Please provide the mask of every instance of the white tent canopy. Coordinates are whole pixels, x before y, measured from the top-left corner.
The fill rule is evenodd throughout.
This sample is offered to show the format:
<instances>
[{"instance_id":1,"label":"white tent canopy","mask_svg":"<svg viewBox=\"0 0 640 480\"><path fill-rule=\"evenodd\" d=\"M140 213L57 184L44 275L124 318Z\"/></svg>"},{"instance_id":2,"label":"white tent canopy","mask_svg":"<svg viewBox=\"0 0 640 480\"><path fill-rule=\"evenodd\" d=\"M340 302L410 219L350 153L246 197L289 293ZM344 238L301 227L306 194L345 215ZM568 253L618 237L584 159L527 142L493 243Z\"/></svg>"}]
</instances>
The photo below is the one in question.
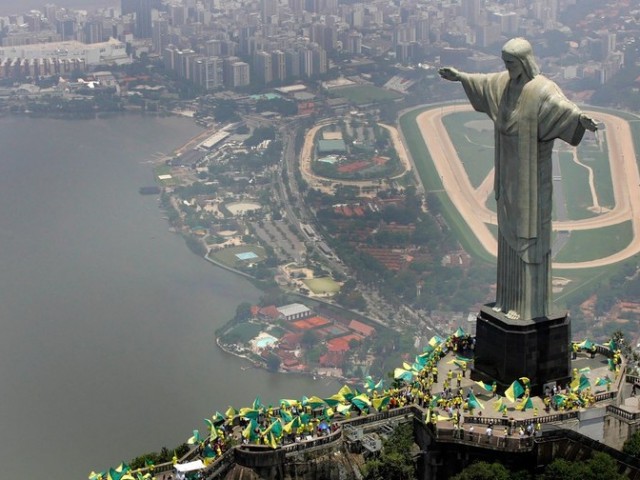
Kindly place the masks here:
<instances>
[{"instance_id":1,"label":"white tent canopy","mask_svg":"<svg viewBox=\"0 0 640 480\"><path fill-rule=\"evenodd\" d=\"M204 463L200 460L197 460L186 463L174 465L176 472L183 473L189 472L202 469L205 467Z\"/></svg>"}]
</instances>

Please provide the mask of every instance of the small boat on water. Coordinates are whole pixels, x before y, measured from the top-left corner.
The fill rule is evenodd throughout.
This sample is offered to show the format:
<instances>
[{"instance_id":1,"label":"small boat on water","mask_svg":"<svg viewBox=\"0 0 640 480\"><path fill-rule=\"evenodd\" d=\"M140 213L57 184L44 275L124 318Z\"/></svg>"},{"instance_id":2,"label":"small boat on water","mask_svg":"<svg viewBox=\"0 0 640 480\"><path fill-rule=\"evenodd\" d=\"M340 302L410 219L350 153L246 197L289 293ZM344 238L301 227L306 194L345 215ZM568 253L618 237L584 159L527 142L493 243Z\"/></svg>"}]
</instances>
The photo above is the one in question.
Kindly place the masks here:
<instances>
[{"instance_id":1,"label":"small boat on water","mask_svg":"<svg viewBox=\"0 0 640 480\"><path fill-rule=\"evenodd\" d=\"M160 187L156 186L144 186L139 188L139 193L143 195L155 195L160 193L161 191Z\"/></svg>"}]
</instances>

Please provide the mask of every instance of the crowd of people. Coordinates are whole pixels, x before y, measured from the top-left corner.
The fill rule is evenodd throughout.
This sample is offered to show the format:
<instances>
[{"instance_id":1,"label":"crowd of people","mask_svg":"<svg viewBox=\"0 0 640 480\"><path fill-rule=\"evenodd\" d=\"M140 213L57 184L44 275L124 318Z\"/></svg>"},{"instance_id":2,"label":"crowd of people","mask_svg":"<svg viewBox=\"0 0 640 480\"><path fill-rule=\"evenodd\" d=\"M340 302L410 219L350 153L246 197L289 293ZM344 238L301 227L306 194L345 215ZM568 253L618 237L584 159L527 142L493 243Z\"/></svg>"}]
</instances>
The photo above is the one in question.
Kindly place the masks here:
<instances>
[{"instance_id":1,"label":"crowd of people","mask_svg":"<svg viewBox=\"0 0 640 480\"><path fill-rule=\"evenodd\" d=\"M273 448L324 437L338 430L342 422L353 417L382 412L411 405L423 408L425 421L436 432L438 422L450 422L454 438L464 439L482 438L472 422L465 428L463 417L482 416L485 407L475 394L474 387L479 386L481 394L493 400L494 410L507 419L509 408L504 400L509 399L516 410L532 409L531 422L517 425L510 417L503 432L497 432L494 423L489 423L483 435L489 439L501 433L505 438L515 436L526 438L540 432L538 409L530 399L529 380L525 376L513 382L503 397L498 394L496 384L465 381L472 362L475 338L459 330L445 339L434 336L421 354L416 356L413 364L406 364L395 370L393 383L386 389L382 381L376 382L370 377L366 378L362 389L352 388L346 385L329 398L305 397L299 400L281 399L277 407L263 405L257 396L252 406L237 410L231 407L223 414L218 412L206 421L209 434L201 438L198 429L187 442L197 448L197 456L203 460L205 466L220 458L228 449L237 445L260 445ZM547 388L542 397L545 413L562 412L585 407L595 404L595 397L585 370L573 369L571 382L567 385ZM611 370L618 374L621 360L620 350L614 349L609 361ZM577 354L581 351L592 352L594 346L586 344L572 343L572 351ZM611 380L607 377L596 379L596 385L610 389ZM125 478L102 477L95 474L90 480L121 480ZM444 369L441 362L449 353L450 359Z\"/></svg>"}]
</instances>

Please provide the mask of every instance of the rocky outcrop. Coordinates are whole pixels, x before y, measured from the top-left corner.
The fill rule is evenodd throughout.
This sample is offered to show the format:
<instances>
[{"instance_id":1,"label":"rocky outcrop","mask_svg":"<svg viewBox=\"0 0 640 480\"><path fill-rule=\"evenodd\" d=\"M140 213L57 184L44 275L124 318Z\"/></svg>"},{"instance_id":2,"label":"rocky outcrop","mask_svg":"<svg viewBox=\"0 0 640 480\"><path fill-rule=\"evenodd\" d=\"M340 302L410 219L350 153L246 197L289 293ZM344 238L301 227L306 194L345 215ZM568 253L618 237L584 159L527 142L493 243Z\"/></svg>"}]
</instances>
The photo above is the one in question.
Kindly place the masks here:
<instances>
[{"instance_id":1,"label":"rocky outcrop","mask_svg":"<svg viewBox=\"0 0 640 480\"><path fill-rule=\"evenodd\" d=\"M361 480L360 466L365 462L361 455L346 452L341 448L328 450L324 449L317 452L300 452L287 458L286 462L282 465L267 466L250 468L236 464L223 479L228 480Z\"/></svg>"}]
</instances>

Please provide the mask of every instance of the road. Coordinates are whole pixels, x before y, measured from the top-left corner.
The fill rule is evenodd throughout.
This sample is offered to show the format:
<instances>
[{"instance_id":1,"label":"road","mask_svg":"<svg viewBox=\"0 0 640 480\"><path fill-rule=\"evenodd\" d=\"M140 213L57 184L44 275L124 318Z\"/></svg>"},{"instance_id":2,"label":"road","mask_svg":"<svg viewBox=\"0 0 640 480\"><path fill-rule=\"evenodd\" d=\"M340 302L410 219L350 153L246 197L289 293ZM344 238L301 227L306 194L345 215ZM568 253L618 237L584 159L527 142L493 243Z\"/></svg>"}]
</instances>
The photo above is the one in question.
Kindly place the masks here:
<instances>
[{"instance_id":1,"label":"road","mask_svg":"<svg viewBox=\"0 0 640 480\"><path fill-rule=\"evenodd\" d=\"M313 245L313 250L324 259L325 263L334 271L335 271L347 276L348 272L342 264L336 261L334 257L326 254L320 250L317 246L315 238L311 238L301 226L301 224L310 223L308 219L313 218L313 215L308 212L304 199L295 178L295 164L296 160L295 151L295 139L297 130L294 124L291 124L286 124L281 128L281 132L283 141L283 157L284 163L278 170L277 175L282 204L283 204L286 211L287 218L307 240L310 245ZM285 185L285 176L288 183L292 198L288 197ZM294 204L299 213L293 208Z\"/></svg>"},{"instance_id":2,"label":"road","mask_svg":"<svg viewBox=\"0 0 640 480\"><path fill-rule=\"evenodd\" d=\"M640 252L640 173L638 169L630 126L623 118L600 112L587 112L606 126L604 131L597 134L606 134L614 193L615 205L610 211L589 219L557 221L553 223L553 230L558 231L569 231L595 229L618 224L631 220L633 227L633 239L627 247L609 256L584 262L562 263L554 263L554 268L577 269L599 267L620 262ZM486 198L492 193L493 173L492 171L478 189L474 189L442 122L442 117L451 113L472 110L470 105L451 105L426 111L418 116L416 120L425 143L446 191L457 209L485 249L495 257L498 244L486 225L496 223L496 214L486 207Z\"/></svg>"}]
</instances>

